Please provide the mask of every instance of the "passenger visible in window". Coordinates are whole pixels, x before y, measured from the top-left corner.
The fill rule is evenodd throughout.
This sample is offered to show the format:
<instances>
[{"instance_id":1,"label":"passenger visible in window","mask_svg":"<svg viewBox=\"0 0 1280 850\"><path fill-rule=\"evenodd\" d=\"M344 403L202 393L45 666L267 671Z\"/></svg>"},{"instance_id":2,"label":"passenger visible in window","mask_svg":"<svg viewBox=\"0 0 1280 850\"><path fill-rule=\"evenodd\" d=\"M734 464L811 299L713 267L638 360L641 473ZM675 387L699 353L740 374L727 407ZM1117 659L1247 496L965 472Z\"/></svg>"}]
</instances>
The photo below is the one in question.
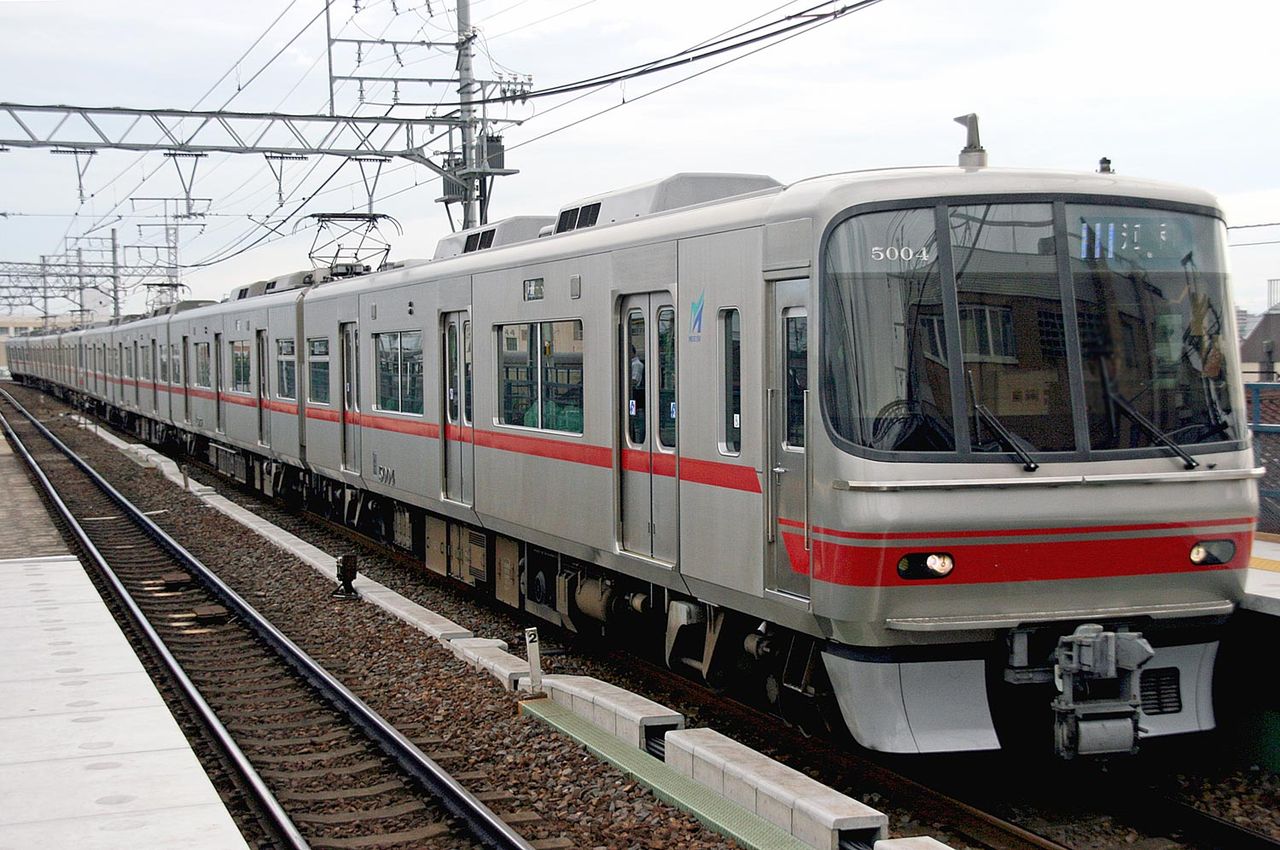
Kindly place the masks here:
<instances>
[{"instance_id":1,"label":"passenger visible in window","mask_svg":"<svg viewBox=\"0 0 1280 850\"><path fill-rule=\"evenodd\" d=\"M629 429L632 442L639 444L645 441L645 364L643 358L632 343L630 347L630 394L628 410Z\"/></svg>"}]
</instances>

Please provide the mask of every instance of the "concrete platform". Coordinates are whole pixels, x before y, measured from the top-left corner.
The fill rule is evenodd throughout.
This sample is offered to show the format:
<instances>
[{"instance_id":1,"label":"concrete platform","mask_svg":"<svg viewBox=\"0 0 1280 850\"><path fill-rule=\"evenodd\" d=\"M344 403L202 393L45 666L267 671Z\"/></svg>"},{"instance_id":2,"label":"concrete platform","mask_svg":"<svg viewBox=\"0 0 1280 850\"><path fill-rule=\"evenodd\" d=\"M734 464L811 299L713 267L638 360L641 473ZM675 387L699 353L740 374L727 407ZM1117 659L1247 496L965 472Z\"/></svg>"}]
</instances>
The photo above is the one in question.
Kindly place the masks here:
<instances>
[{"instance_id":1,"label":"concrete platform","mask_svg":"<svg viewBox=\"0 0 1280 850\"><path fill-rule=\"evenodd\" d=\"M155 687L75 557L64 555L0 560L0 582L7 590L0 598L0 640L7 650L0 654L0 840L0 850L25 850L32 847L74 847L80 850L167 848L243 848L248 847ZM10 500L0 517L15 503ZM27 516L27 527L37 524Z\"/></svg>"},{"instance_id":2,"label":"concrete platform","mask_svg":"<svg viewBox=\"0 0 1280 850\"><path fill-rule=\"evenodd\" d=\"M23 460L14 453L7 440L0 436L0 493L4 493L4 499L0 501L0 560L62 554L66 553L67 548L60 534L49 517L45 505L32 485Z\"/></svg>"},{"instance_id":3,"label":"concrete platform","mask_svg":"<svg viewBox=\"0 0 1280 850\"><path fill-rule=\"evenodd\" d=\"M1280 538L1269 535L1255 535L1250 566L1246 581L1246 597L1241 606L1246 609L1273 616L1280 616Z\"/></svg>"}]
</instances>

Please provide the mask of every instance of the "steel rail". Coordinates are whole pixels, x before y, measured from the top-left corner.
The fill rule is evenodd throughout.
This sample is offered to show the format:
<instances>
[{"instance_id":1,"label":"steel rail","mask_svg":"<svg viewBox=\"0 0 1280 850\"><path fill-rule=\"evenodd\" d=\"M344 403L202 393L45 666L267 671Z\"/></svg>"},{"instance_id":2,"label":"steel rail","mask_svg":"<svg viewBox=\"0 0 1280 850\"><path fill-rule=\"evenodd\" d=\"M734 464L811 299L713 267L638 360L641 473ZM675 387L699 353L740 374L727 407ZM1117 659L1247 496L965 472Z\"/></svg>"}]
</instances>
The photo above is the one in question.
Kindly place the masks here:
<instances>
[{"instance_id":1,"label":"steel rail","mask_svg":"<svg viewBox=\"0 0 1280 850\"><path fill-rule=\"evenodd\" d=\"M529 843L419 748L325 670L229 587L215 574L139 510L5 391L0 390L0 395L10 401L46 438L75 464L141 528L153 539L191 569L192 573L314 687L366 734L411 777L434 796L449 813L458 818L478 841L496 850L533 850Z\"/></svg>"},{"instance_id":2,"label":"steel rail","mask_svg":"<svg viewBox=\"0 0 1280 850\"><path fill-rule=\"evenodd\" d=\"M232 763L249 789L259 807L264 810L278 834L288 847L298 850L309 850L310 846L209 705L160 637L107 561L76 519L40 466L1 411L0 424L59 514L130 617L155 655L161 662L200 718L215 741ZM29 420L31 415L5 391L0 390L0 394Z\"/></svg>"}]
</instances>

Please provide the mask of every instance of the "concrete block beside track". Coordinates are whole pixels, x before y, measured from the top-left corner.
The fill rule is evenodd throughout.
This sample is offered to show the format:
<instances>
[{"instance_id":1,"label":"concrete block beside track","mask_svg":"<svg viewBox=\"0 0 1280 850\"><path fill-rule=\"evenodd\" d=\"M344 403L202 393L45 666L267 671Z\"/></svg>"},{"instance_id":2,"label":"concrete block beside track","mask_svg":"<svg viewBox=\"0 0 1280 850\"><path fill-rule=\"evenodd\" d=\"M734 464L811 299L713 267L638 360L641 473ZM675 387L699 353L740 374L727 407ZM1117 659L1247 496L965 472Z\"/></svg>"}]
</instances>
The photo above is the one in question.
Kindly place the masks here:
<instances>
[{"instance_id":1,"label":"concrete block beside track","mask_svg":"<svg viewBox=\"0 0 1280 850\"><path fill-rule=\"evenodd\" d=\"M953 850L950 846L942 843L929 836L916 836L876 841L872 850Z\"/></svg>"},{"instance_id":2,"label":"concrete block beside track","mask_svg":"<svg viewBox=\"0 0 1280 850\"><path fill-rule=\"evenodd\" d=\"M474 667L479 667L477 652L488 649L497 649L501 651L507 651L508 645L504 640L491 638L473 637L466 637L448 641L447 645L456 657Z\"/></svg>"},{"instance_id":3,"label":"concrete block beside track","mask_svg":"<svg viewBox=\"0 0 1280 850\"><path fill-rule=\"evenodd\" d=\"M658 703L606 682L588 676L552 675L542 677L542 688L552 700L630 745L644 750L648 739L653 736L660 736L670 730L685 728L685 720L682 714ZM518 682L521 690L529 690L529 679L523 678Z\"/></svg>"},{"instance_id":4,"label":"concrete block beside track","mask_svg":"<svg viewBox=\"0 0 1280 850\"><path fill-rule=\"evenodd\" d=\"M381 585L360 592L363 599L401 620L446 644L456 639L473 637L471 631Z\"/></svg>"},{"instance_id":5,"label":"concrete block beside track","mask_svg":"<svg viewBox=\"0 0 1280 850\"><path fill-rule=\"evenodd\" d=\"M698 728L673 731L666 734L665 760L672 769L696 780L789 832L805 843L820 850L837 850L842 837L854 837L867 841L887 838L887 816L876 810L711 729Z\"/></svg>"},{"instance_id":6,"label":"concrete block beside track","mask_svg":"<svg viewBox=\"0 0 1280 850\"><path fill-rule=\"evenodd\" d=\"M527 679L530 675L530 666L528 661L496 647L477 649L475 653L477 666L482 670L488 672L500 681L506 690L514 691L522 678Z\"/></svg>"}]
</instances>

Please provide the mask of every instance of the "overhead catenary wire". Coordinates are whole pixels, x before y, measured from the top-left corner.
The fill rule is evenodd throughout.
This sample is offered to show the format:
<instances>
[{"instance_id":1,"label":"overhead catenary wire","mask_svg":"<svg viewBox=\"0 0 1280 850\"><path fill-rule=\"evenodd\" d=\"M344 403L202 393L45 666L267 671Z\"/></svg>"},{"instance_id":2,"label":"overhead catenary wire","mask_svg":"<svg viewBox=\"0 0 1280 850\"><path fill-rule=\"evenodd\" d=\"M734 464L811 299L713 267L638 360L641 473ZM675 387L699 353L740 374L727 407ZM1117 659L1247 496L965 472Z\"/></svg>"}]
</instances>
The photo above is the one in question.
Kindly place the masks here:
<instances>
[{"instance_id":1,"label":"overhead catenary wire","mask_svg":"<svg viewBox=\"0 0 1280 850\"><path fill-rule=\"evenodd\" d=\"M254 41L228 69L195 103L192 109L197 109L240 65L296 4L299 0L291 0L285 8L263 31ZM163 166L157 166L149 175L144 173L143 179L120 200L115 201L107 211L99 215L89 227L89 232L95 230L131 196L139 190ZM91 198L108 189L144 160L148 154L141 154L120 172L91 194ZM244 83L237 87L237 91L221 106L222 110L247 87L248 83ZM60 242L65 242L75 224L78 211L73 216ZM313 24L316 17L304 27L303 32ZM283 52L279 51L271 61L275 61ZM249 82L253 81L262 72L260 70Z\"/></svg>"},{"instance_id":2,"label":"overhead catenary wire","mask_svg":"<svg viewBox=\"0 0 1280 850\"><path fill-rule=\"evenodd\" d=\"M296 215L297 210L279 221L273 227L270 218L275 212L287 205L300 190L303 185L319 167L323 159L323 157L314 160L304 174L297 181L284 202L278 203L267 217L267 221L255 223L253 227L248 229L213 251L209 253L201 260L184 268L205 268L227 259L240 255L244 251L261 244L261 240L256 240L244 249L239 249L244 242L252 238L258 233L261 237L260 231L265 230L268 236L277 228L287 222L292 215ZM325 181L321 184L321 188L333 179L346 163L346 160L339 164ZM394 22L394 18L384 26L376 39L384 37ZM383 66L383 71L389 70L395 59L389 59ZM237 191L253 179L252 175L249 180L241 184ZM414 36L422 32L425 24L415 32ZM441 136L437 136L427 141L427 143L438 140ZM311 65L312 69L318 64L319 58ZM386 83L382 83L378 85L385 87ZM307 199L308 203L314 195ZM217 230L223 230L220 226ZM358 185L354 183L348 185ZM391 112L388 108L387 113Z\"/></svg>"},{"instance_id":3,"label":"overhead catenary wire","mask_svg":"<svg viewBox=\"0 0 1280 850\"><path fill-rule=\"evenodd\" d=\"M778 39L762 45L753 50L738 56L731 57L720 63L641 94L597 112L507 148L508 151L530 144L570 128L598 116L638 101L687 81L701 76L773 46L804 34L809 29L801 29ZM413 190L420 184L416 183L388 193L375 200L381 202ZM230 256L235 256L260 244L269 244L288 237L279 237L258 242ZM872 5L880 0L872 0L858 5L863 9ZM409 163L391 170L392 173L408 169ZM815 21L810 23L810 28L822 25L825 21ZM336 187L332 191L339 191L355 183ZM310 197L319 197L322 193L318 191ZM600 86L612 85L607 83Z\"/></svg>"},{"instance_id":4,"label":"overhead catenary wire","mask_svg":"<svg viewBox=\"0 0 1280 850\"><path fill-rule=\"evenodd\" d=\"M541 117L567 104L629 79L705 60L734 50L742 53L713 66L630 98L626 101L520 142L514 147L522 147L578 125L597 116L650 96L789 39L844 15L873 5L880 0L864 0L830 10L831 2L821 3L774 21L742 31L762 18L799 1L794 0L771 9L680 52L632 67L536 92L537 97L577 95L534 116ZM209 254L201 262L182 265L187 269L206 268L283 237L276 232L282 224L299 213L317 198L358 184L330 187L342 169L340 164L281 219L272 215L267 227L257 224L249 231ZM288 192L292 201L320 164L318 159ZM395 190L376 199L382 201L408 191L419 184L415 178L414 185ZM519 98L488 98L474 103L513 102ZM591 4L589 0L548 17L556 17ZM417 12L423 19L422 27L435 22L417 10L406 10ZM405 171L414 166L406 164L383 174ZM265 65L250 78L250 83L264 72ZM237 188L237 192L251 181L252 177ZM447 106L442 100L436 106Z\"/></svg>"}]
</instances>

